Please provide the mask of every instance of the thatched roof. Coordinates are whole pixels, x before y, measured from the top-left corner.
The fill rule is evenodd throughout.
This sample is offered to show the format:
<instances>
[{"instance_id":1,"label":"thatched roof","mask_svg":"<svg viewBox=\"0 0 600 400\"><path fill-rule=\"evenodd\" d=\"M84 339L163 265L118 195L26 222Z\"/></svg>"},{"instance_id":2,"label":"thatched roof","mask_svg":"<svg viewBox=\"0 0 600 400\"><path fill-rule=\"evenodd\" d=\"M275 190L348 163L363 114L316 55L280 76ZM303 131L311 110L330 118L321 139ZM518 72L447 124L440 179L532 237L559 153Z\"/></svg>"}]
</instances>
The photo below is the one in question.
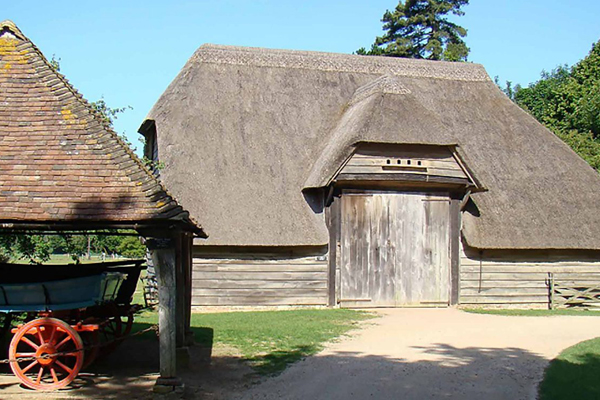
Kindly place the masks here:
<instances>
[{"instance_id":1,"label":"thatched roof","mask_svg":"<svg viewBox=\"0 0 600 400\"><path fill-rule=\"evenodd\" d=\"M135 227L179 224L202 235L201 229L122 141L62 75L55 71L37 47L10 21L2 21L0 27L0 225L3 229L21 229L25 226L41 229L80 228Z\"/></svg>"},{"instance_id":2,"label":"thatched roof","mask_svg":"<svg viewBox=\"0 0 600 400\"><path fill-rule=\"evenodd\" d=\"M463 235L469 246L485 249L600 249L600 180L599 175L560 140L502 94L480 65L391 58L204 45L197 50L155 105L148 118L155 122L160 160L167 164L161 176L192 215L202 219L211 237L205 244L224 245L320 245L328 243L328 233L319 207L307 201L306 189L325 187L359 142L454 145L485 191L471 195L473 203L463 215Z\"/></svg>"},{"instance_id":3,"label":"thatched roof","mask_svg":"<svg viewBox=\"0 0 600 400\"><path fill-rule=\"evenodd\" d=\"M329 141L316 161L304 185L304 189L320 188L329 185L339 169L352 154L357 143L370 142L395 144L456 145L455 139L449 133L450 129L435 115L422 106L409 89L403 86L398 78L387 74L358 88L349 102L347 108L331 133Z\"/></svg>"}]
</instances>

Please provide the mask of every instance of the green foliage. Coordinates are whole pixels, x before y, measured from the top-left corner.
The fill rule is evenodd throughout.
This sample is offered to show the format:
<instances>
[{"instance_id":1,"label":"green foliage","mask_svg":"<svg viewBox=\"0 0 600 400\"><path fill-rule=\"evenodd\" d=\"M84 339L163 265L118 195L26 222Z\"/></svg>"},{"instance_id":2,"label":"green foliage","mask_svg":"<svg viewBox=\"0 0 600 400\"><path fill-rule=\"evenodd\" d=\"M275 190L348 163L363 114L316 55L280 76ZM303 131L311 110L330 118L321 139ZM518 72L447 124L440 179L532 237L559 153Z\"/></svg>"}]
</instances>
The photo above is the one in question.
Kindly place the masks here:
<instances>
[{"instance_id":1,"label":"green foliage","mask_svg":"<svg viewBox=\"0 0 600 400\"><path fill-rule=\"evenodd\" d=\"M543 71L540 80L526 88L523 88L516 93L514 97L515 102L529 112L539 121L549 127L561 130L565 130L569 128L569 122L572 118L576 94L574 89L573 82L570 76L570 69L566 66L560 66L548 73Z\"/></svg>"},{"instance_id":2,"label":"green foliage","mask_svg":"<svg viewBox=\"0 0 600 400\"><path fill-rule=\"evenodd\" d=\"M566 143L582 158L595 169L600 172L600 141L598 138L594 138L591 132L580 132L576 130L570 130L566 132L560 131L555 131L556 134Z\"/></svg>"},{"instance_id":3,"label":"green foliage","mask_svg":"<svg viewBox=\"0 0 600 400\"><path fill-rule=\"evenodd\" d=\"M117 255L132 258L145 258L146 249L137 236L110 235L111 231L107 231L102 234L84 235L72 235L68 234L56 235L19 234L11 235L0 235L0 262L25 260L31 263L40 263L49 261L52 254L68 254L74 262L79 263L81 255L88 255L88 244L91 253L110 255ZM135 231L120 230L115 233L135 234Z\"/></svg>"},{"instance_id":4,"label":"green foliage","mask_svg":"<svg viewBox=\"0 0 600 400\"><path fill-rule=\"evenodd\" d=\"M557 67L549 73L543 72L540 80L524 88L519 88L514 91L513 100L561 138L568 144L585 160L594 168L600 171L600 41L593 45L589 55L571 68L565 65Z\"/></svg>"},{"instance_id":5,"label":"green foliage","mask_svg":"<svg viewBox=\"0 0 600 400\"><path fill-rule=\"evenodd\" d=\"M100 98L99 100L90 103L94 111L95 111L99 114L103 121L108 127L112 128L115 119L117 119L118 115L124 112L129 109L133 108L130 106L118 108L112 108L107 105L103 98Z\"/></svg>"},{"instance_id":6,"label":"green foliage","mask_svg":"<svg viewBox=\"0 0 600 400\"><path fill-rule=\"evenodd\" d=\"M12 259L19 260L26 260L31 263L40 263L49 260L52 249L51 243L46 236L18 234L13 235L0 235L0 261L6 262Z\"/></svg>"},{"instance_id":7,"label":"green foliage","mask_svg":"<svg viewBox=\"0 0 600 400\"><path fill-rule=\"evenodd\" d=\"M141 161L142 161L143 165L151 171L159 171L165 168L165 163L161 161L155 161L148 158L144 156Z\"/></svg>"},{"instance_id":8,"label":"green foliage","mask_svg":"<svg viewBox=\"0 0 600 400\"><path fill-rule=\"evenodd\" d=\"M89 102L92 108L102 120L107 127L111 129L113 128L114 120L118 119L118 115L125 112L125 111L133 109L131 106L129 106L118 108L112 108L107 105L103 98L102 98L94 102ZM137 149L133 145L128 139L126 135L124 133L120 134L119 133L119 137L134 153Z\"/></svg>"},{"instance_id":9,"label":"green foliage","mask_svg":"<svg viewBox=\"0 0 600 400\"><path fill-rule=\"evenodd\" d=\"M382 17L384 35L376 38L374 43L369 50L362 48L355 53L363 55L375 55L453 61L466 61L469 51L463 39L467 34L466 29L448 20L447 16L451 14L460 16L465 14L460 8L468 4L468 0L408 0L399 2L394 11L387 10Z\"/></svg>"},{"instance_id":10,"label":"green foliage","mask_svg":"<svg viewBox=\"0 0 600 400\"><path fill-rule=\"evenodd\" d=\"M53 54L51 60L48 61L50 65L56 72L60 72L60 63L61 59L56 57L56 56L57 55Z\"/></svg>"},{"instance_id":11,"label":"green foliage","mask_svg":"<svg viewBox=\"0 0 600 400\"><path fill-rule=\"evenodd\" d=\"M494 81L495 83L498 87L507 97L513 101L515 101L515 94L523 88L518 84L517 83L514 87L511 81L506 81L504 86L501 85L498 76L494 76Z\"/></svg>"},{"instance_id":12,"label":"green foliage","mask_svg":"<svg viewBox=\"0 0 600 400\"><path fill-rule=\"evenodd\" d=\"M79 259L80 255L85 254L87 250L88 237L83 235L61 235L60 237L62 240L62 248L63 252L70 255L73 261L79 263Z\"/></svg>"},{"instance_id":13,"label":"green foliage","mask_svg":"<svg viewBox=\"0 0 600 400\"><path fill-rule=\"evenodd\" d=\"M133 109L131 106L116 108L109 107L102 97L98 100L90 103L90 105L106 126L112 129L113 127L114 120L118 118L118 115L125 112L125 111ZM61 59L56 57L53 53L51 60L47 61L56 72L60 72L61 67L60 64ZM127 138L125 134L120 134L119 137L135 152L136 150Z\"/></svg>"},{"instance_id":14,"label":"green foliage","mask_svg":"<svg viewBox=\"0 0 600 400\"><path fill-rule=\"evenodd\" d=\"M367 312L344 309L327 309L317 310L305 309L300 310L212 313L192 314L191 326L198 344L208 348L216 344L236 348L258 373L268 375L280 373L290 364L321 350L324 344L346 333L357 326L359 321L375 317ZM136 318L133 330L137 331L157 322L157 313L145 313ZM152 337L149 333L145 338Z\"/></svg>"},{"instance_id":15,"label":"green foliage","mask_svg":"<svg viewBox=\"0 0 600 400\"><path fill-rule=\"evenodd\" d=\"M138 237L126 236L128 237L123 237L121 241L117 247L117 253L125 257L132 258L144 258L146 254L146 247L143 245Z\"/></svg>"},{"instance_id":16,"label":"green foliage","mask_svg":"<svg viewBox=\"0 0 600 400\"><path fill-rule=\"evenodd\" d=\"M598 377L600 374L600 338L597 338L581 342L561 352L558 357L551 361L545 372L544 377L539 387L539 400L574 399L596 399L600 398L600 381Z\"/></svg>"}]
</instances>

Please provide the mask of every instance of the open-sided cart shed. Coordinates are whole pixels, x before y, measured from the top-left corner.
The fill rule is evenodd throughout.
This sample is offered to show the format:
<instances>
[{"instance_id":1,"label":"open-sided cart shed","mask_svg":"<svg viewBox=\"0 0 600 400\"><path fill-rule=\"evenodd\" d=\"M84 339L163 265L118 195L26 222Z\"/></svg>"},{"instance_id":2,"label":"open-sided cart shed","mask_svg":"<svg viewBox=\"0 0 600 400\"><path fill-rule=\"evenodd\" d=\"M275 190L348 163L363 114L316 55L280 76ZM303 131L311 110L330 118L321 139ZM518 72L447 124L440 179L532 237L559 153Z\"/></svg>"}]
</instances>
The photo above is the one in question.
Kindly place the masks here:
<instances>
[{"instance_id":1,"label":"open-sided cart shed","mask_svg":"<svg viewBox=\"0 0 600 400\"><path fill-rule=\"evenodd\" d=\"M159 383L171 385L176 377L175 364L176 345L183 346L189 320L191 242L193 237L206 237L202 229L143 165L127 146L106 124L90 105L48 61L30 40L10 21L0 22L0 231L4 234L28 232L80 232L107 229L134 229L147 239L158 271L160 304L159 313L161 361Z\"/></svg>"}]
</instances>

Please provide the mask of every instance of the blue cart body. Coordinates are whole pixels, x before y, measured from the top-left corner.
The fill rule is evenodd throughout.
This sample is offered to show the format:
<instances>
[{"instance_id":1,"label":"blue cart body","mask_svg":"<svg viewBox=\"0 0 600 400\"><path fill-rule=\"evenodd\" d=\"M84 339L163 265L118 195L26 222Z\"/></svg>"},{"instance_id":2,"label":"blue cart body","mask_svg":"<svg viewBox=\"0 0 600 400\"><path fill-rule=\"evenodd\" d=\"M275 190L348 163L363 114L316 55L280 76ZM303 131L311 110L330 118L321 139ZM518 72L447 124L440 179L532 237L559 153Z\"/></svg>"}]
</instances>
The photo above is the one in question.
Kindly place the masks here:
<instances>
[{"instance_id":1,"label":"blue cart body","mask_svg":"<svg viewBox=\"0 0 600 400\"><path fill-rule=\"evenodd\" d=\"M127 276L118 272L105 272L95 275L43 282L29 283L0 284L0 312L9 313L18 312L55 311L84 308L100 304L115 299L123 282Z\"/></svg>"},{"instance_id":2,"label":"blue cart body","mask_svg":"<svg viewBox=\"0 0 600 400\"><path fill-rule=\"evenodd\" d=\"M0 313L38 312L72 310L85 308L112 302L117 305L130 304L134 292L145 260L126 260L122 261L71 265L37 265L15 264L0 264Z\"/></svg>"}]
</instances>

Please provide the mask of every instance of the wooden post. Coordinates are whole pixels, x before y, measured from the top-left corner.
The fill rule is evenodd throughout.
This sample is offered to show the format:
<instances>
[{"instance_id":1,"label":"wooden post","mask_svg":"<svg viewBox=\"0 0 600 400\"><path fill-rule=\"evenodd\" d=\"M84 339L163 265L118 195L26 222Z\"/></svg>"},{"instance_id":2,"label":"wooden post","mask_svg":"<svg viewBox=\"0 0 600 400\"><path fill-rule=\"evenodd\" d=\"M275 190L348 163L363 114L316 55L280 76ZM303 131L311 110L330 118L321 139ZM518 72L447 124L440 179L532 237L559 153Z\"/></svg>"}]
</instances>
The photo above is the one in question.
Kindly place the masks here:
<instances>
[{"instance_id":1,"label":"wooden post","mask_svg":"<svg viewBox=\"0 0 600 400\"><path fill-rule=\"evenodd\" d=\"M181 348L185 346L185 333L186 329L185 324L185 294L184 259L187 257L183 254L184 240L184 234L182 233L175 237L176 250L176 287L175 291L176 295L176 347Z\"/></svg>"},{"instance_id":2,"label":"wooden post","mask_svg":"<svg viewBox=\"0 0 600 400\"><path fill-rule=\"evenodd\" d=\"M176 249L174 241L169 238L164 239L151 239L146 242L151 253L152 260L156 270L159 288L159 318L160 374L155 386L155 391L172 391L181 386L181 382L176 375L176 325L177 321L176 314L176 304L177 300L176 287L177 276Z\"/></svg>"},{"instance_id":3,"label":"wooden post","mask_svg":"<svg viewBox=\"0 0 600 400\"><path fill-rule=\"evenodd\" d=\"M329 243L328 266L328 306L332 307L336 306L336 273L338 253L339 230L340 200L334 197L332 202L326 209L326 217L329 230Z\"/></svg>"},{"instance_id":4,"label":"wooden post","mask_svg":"<svg viewBox=\"0 0 600 400\"><path fill-rule=\"evenodd\" d=\"M185 306L184 318L185 340L185 345L188 346L193 345L195 341L193 332L191 329L191 318L192 296L192 279L193 257L192 253L193 249L193 235L187 232L183 238L184 244L182 251L182 255L184 262L184 272L185 288L184 293L185 299L184 308Z\"/></svg>"},{"instance_id":5,"label":"wooden post","mask_svg":"<svg viewBox=\"0 0 600 400\"><path fill-rule=\"evenodd\" d=\"M461 223L460 206L461 200L453 195L452 197L449 209L450 229L449 227L450 239L450 305L458 305L460 300L460 237Z\"/></svg>"},{"instance_id":6,"label":"wooden post","mask_svg":"<svg viewBox=\"0 0 600 400\"><path fill-rule=\"evenodd\" d=\"M554 307L555 300L554 289L554 278L553 273L549 272L548 274L549 278L548 277L549 283L549 293L550 297L549 302L549 308L551 311Z\"/></svg>"},{"instance_id":7,"label":"wooden post","mask_svg":"<svg viewBox=\"0 0 600 400\"><path fill-rule=\"evenodd\" d=\"M176 332L177 364L178 368L189 368L191 361L189 349L189 345L193 344L193 333L191 329L191 244L192 236L185 232L180 232L176 238L177 260L176 293Z\"/></svg>"}]
</instances>

